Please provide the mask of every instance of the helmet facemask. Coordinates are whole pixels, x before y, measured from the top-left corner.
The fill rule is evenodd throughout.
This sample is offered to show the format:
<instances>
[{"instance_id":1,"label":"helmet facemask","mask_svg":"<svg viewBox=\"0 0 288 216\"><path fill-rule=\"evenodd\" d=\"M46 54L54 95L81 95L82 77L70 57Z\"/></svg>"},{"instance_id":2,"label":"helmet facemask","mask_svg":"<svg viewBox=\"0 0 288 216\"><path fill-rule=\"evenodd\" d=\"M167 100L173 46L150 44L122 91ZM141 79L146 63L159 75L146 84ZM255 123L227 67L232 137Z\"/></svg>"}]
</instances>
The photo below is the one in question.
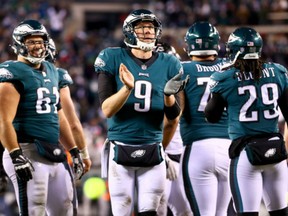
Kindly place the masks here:
<instances>
[{"instance_id":1,"label":"helmet facemask","mask_svg":"<svg viewBox=\"0 0 288 216\"><path fill-rule=\"evenodd\" d=\"M11 47L13 50L15 54L20 55L26 60L30 62L32 64L38 64L42 62L47 57L48 53L48 44L49 36L44 26L37 21L35 20L27 20L22 22L14 29L12 37L13 39L13 44ZM25 44L25 40L31 36L38 36L42 37L44 41L43 40L44 44L43 49L39 49L39 52L41 52L39 56L35 56L31 55L31 48L30 46L30 51L27 44ZM33 46L40 46L40 44L33 44L35 45L30 45Z\"/></svg>"},{"instance_id":2,"label":"helmet facemask","mask_svg":"<svg viewBox=\"0 0 288 216\"><path fill-rule=\"evenodd\" d=\"M54 41L52 41L54 40L50 38L49 40L48 49L48 54L46 58L46 60L52 63L55 63L57 54L56 46Z\"/></svg>"},{"instance_id":3,"label":"helmet facemask","mask_svg":"<svg viewBox=\"0 0 288 216\"><path fill-rule=\"evenodd\" d=\"M156 42L161 38L162 30L162 25L160 21L153 13L147 10L141 9L133 12L125 19L123 26L123 32L125 36L124 43L129 47L133 48L137 48L144 51L150 51L154 49L155 47ZM149 43L143 41L142 42L140 37L139 39L137 35L135 32L135 26L141 22L149 22L153 23L155 32L155 37L153 42Z\"/></svg>"},{"instance_id":4,"label":"helmet facemask","mask_svg":"<svg viewBox=\"0 0 288 216\"><path fill-rule=\"evenodd\" d=\"M173 55L180 60L181 60L181 58L179 54L177 52L175 48L167 43L163 42L158 42L156 47L155 50L157 52L163 52Z\"/></svg>"}]
</instances>

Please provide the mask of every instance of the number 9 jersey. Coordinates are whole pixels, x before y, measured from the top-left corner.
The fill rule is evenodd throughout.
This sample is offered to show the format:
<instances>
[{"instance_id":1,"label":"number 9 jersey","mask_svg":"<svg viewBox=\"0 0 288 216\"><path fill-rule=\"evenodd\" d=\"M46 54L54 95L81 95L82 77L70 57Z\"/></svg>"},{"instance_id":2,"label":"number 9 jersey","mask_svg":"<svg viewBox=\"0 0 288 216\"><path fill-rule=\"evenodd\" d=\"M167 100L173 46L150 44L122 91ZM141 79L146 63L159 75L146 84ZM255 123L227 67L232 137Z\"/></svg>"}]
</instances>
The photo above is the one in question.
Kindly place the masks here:
<instances>
[{"instance_id":1,"label":"number 9 jersey","mask_svg":"<svg viewBox=\"0 0 288 216\"><path fill-rule=\"evenodd\" d=\"M107 48L100 52L95 62L95 70L97 73L102 72L107 73L111 76L115 77L115 92L122 88L123 84L119 77L119 67L122 62L133 75L135 80L134 87L131 94L126 102L119 112L107 120L109 128L108 137L111 140L117 140L126 143L135 143L140 142L137 144L145 143L158 142L162 142L162 126L164 115L164 89L166 82L176 75L178 73L183 73L183 70L180 61L172 55L164 53L158 53L154 52L152 57L148 61L144 63L132 55L128 49L122 48Z\"/></svg>"},{"instance_id":2,"label":"number 9 jersey","mask_svg":"<svg viewBox=\"0 0 288 216\"><path fill-rule=\"evenodd\" d=\"M0 82L10 82L14 85L20 95L20 102L18 106L16 115L13 124L17 134L18 142L30 142L33 138L52 143L58 143L59 134L58 109L60 108L59 99L59 90L58 86L59 80L59 76L54 65L45 61L42 62L42 70L35 69L24 63L17 61L6 61L0 65Z\"/></svg>"},{"instance_id":3,"label":"number 9 jersey","mask_svg":"<svg viewBox=\"0 0 288 216\"><path fill-rule=\"evenodd\" d=\"M253 76L251 72L241 75L240 71L233 67L225 71L215 72L210 78L210 89L212 93L219 93L228 104L229 130L230 138L233 140L246 135L255 135L261 133L269 133L278 132L278 119L279 115L278 104L278 100L288 86L287 70L282 65L274 63L265 63L263 66L261 77L258 82L253 80Z\"/></svg>"}]
</instances>

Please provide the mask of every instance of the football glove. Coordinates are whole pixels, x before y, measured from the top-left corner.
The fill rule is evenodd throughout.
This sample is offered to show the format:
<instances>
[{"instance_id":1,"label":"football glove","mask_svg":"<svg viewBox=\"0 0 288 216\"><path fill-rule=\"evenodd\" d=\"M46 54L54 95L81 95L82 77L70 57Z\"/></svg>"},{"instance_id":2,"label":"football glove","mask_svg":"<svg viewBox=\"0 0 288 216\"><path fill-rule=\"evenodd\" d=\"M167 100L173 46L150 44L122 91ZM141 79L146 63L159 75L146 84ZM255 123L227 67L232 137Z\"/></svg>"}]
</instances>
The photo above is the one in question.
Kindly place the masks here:
<instances>
[{"instance_id":1,"label":"football glove","mask_svg":"<svg viewBox=\"0 0 288 216\"><path fill-rule=\"evenodd\" d=\"M177 171L172 160L171 160L167 154L165 154L166 170L166 178L170 180L171 181L172 181L176 180L178 176Z\"/></svg>"},{"instance_id":2,"label":"football glove","mask_svg":"<svg viewBox=\"0 0 288 216\"><path fill-rule=\"evenodd\" d=\"M84 174L84 167L82 159L80 155L80 152L78 148L76 147L74 148L69 151L72 157L73 167L74 177L76 180L80 180L81 178Z\"/></svg>"},{"instance_id":3,"label":"football glove","mask_svg":"<svg viewBox=\"0 0 288 216\"><path fill-rule=\"evenodd\" d=\"M188 74L184 80L181 80L182 75L183 74L179 73L167 82L164 88L164 93L167 97L168 96L172 95L177 94L177 93L185 88L187 83L189 82L190 77Z\"/></svg>"},{"instance_id":4,"label":"football glove","mask_svg":"<svg viewBox=\"0 0 288 216\"><path fill-rule=\"evenodd\" d=\"M14 165L15 171L18 179L22 180L23 181L28 181L33 178L32 173L34 170L34 168L31 162L28 158L24 156L21 149L18 149L10 153L10 156Z\"/></svg>"}]
</instances>

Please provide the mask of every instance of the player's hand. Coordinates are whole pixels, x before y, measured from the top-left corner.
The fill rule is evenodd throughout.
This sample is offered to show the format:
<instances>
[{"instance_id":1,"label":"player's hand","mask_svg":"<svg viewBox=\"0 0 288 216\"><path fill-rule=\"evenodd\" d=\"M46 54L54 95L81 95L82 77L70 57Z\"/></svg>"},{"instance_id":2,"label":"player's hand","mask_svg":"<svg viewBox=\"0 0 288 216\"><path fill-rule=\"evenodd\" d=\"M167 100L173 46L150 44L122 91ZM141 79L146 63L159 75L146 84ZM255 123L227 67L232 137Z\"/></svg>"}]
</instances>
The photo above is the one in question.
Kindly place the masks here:
<instances>
[{"instance_id":1,"label":"player's hand","mask_svg":"<svg viewBox=\"0 0 288 216\"><path fill-rule=\"evenodd\" d=\"M188 74L184 80L181 80L183 74L179 73L178 74L168 81L165 86L164 90L164 94L167 96L173 95L177 93L185 88L187 83L189 82L190 77Z\"/></svg>"},{"instance_id":2,"label":"player's hand","mask_svg":"<svg viewBox=\"0 0 288 216\"><path fill-rule=\"evenodd\" d=\"M79 149L81 159L82 159L84 166L84 174L88 172L91 168L92 162L90 158L87 146L82 149Z\"/></svg>"},{"instance_id":3,"label":"player's hand","mask_svg":"<svg viewBox=\"0 0 288 216\"><path fill-rule=\"evenodd\" d=\"M73 167L74 177L76 180L80 180L81 178L84 174L84 167L82 159L80 155L79 149L76 147L74 148L73 148L69 151L72 157Z\"/></svg>"},{"instance_id":4,"label":"player's hand","mask_svg":"<svg viewBox=\"0 0 288 216\"><path fill-rule=\"evenodd\" d=\"M86 159L83 159L84 169L84 174L88 172L91 168L92 163L90 158Z\"/></svg>"},{"instance_id":5,"label":"player's hand","mask_svg":"<svg viewBox=\"0 0 288 216\"><path fill-rule=\"evenodd\" d=\"M10 156L14 165L15 171L18 179L22 180L23 181L28 181L33 178L32 173L34 170L34 168L31 162L28 158L24 156L21 149L18 149L10 153Z\"/></svg>"},{"instance_id":6,"label":"player's hand","mask_svg":"<svg viewBox=\"0 0 288 216\"><path fill-rule=\"evenodd\" d=\"M121 81L127 88L128 89L130 90L134 88L134 77L133 75L123 63L121 63L119 69L119 76Z\"/></svg>"},{"instance_id":7,"label":"player's hand","mask_svg":"<svg viewBox=\"0 0 288 216\"><path fill-rule=\"evenodd\" d=\"M170 180L171 181L172 181L176 180L178 176L176 168L175 168L173 163L172 161L167 154L165 154L166 170L166 178Z\"/></svg>"}]
</instances>

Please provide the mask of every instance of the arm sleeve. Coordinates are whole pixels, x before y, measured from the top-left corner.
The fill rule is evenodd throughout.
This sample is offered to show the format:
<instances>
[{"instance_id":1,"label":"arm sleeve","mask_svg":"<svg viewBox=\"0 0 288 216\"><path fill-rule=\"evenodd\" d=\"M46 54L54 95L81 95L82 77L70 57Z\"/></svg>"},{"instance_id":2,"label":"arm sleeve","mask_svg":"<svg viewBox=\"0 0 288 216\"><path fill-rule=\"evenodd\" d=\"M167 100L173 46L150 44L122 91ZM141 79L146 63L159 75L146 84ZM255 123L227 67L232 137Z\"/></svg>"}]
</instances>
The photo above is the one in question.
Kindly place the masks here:
<instances>
[{"instance_id":1,"label":"arm sleeve","mask_svg":"<svg viewBox=\"0 0 288 216\"><path fill-rule=\"evenodd\" d=\"M204 110L205 116L207 121L211 123L217 123L221 118L223 112L226 106L226 102L225 101L221 95L216 93L212 93L212 97L211 98L208 102L205 108L205 112Z\"/></svg>"},{"instance_id":2,"label":"arm sleeve","mask_svg":"<svg viewBox=\"0 0 288 216\"><path fill-rule=\"evenodd\" d=\"M98 90L100 105L102 105L102 104L105 100L116 92L115 86L116 86L115 80L114 76L111 75L107 73L103 72L99 72L98 77Z\"/></svg>"}]
</instances>

